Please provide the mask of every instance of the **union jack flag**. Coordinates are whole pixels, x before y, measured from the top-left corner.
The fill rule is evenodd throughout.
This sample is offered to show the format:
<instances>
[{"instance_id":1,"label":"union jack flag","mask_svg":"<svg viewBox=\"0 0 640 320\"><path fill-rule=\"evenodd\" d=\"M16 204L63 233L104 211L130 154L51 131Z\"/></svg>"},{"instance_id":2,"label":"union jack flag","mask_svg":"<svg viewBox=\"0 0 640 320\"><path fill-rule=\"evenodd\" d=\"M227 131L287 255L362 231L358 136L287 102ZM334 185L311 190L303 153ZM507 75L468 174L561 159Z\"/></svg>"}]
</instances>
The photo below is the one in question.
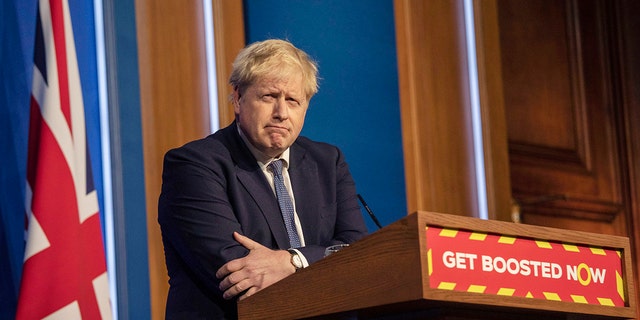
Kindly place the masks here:
<instances>
[{"instance_id":1,"label":"union jack flag","mask_svg":"<svg viewBox=\"0 0 640 320\"><path fill-rule=\"evenodd\" d=\"M111 314L104 248L102 238L97 195L93 182L85 130L84 107L73 32L67 0L39 0L35 45L27 172L27 239L16 319L110 319Z\"/></svg>"}]
</instances>

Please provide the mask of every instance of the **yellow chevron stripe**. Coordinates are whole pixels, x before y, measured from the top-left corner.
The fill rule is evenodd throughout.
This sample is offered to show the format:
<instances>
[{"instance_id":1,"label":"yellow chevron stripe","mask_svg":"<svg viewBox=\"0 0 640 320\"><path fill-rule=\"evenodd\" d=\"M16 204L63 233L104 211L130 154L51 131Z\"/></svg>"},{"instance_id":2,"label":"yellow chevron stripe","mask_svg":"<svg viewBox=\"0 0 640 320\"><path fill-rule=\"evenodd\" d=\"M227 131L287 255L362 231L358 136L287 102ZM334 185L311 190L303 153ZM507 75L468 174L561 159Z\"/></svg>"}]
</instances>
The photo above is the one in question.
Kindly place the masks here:
<instances>
[{"instance_id":1,"label":"yellow chevron stripe","mask_svg":"<svg viewBox=\"0 0 640 320\"><path fill-rule=\"evenodd\" d=\"M596 255L599 255L606 256L606 252L603 249L599 248L590 248L591 252Z\"/></svg>"},{"instance_id":2,"label":"yellow chevron stripe","mask_svg":"<svg viewBox=\"0 0 640 320\"><path fill-rule=\"evenodd\" d=\"M564 244L563 245L563 249L564 247L565 251L574 252L580 252L579 247L574 245Z\"/></svg>"},{"instance_id":3,"label":"yellow chevron stripe","mask_svg":"<svg viewBox=\"0 0 640 320\"><path fill-rule=\"evenodd\" d=\"M497 293L497 295L506 296L513 296L514 292L515 294L515 289L511 288L500 288Z\"/></svg>"},{"instance_id":4,"label":"yellow chevron stripe","mask_svg":"<svg viewBox=\"0 0 640 320\"><path fill-rule=\"evenodd\" d=\"M562 301L561 300L560 296L556 293L548 292L543 292L543 294L547 300L560 301Z\"/></svg>"},{"instance_id":5,"label":"yellow chevron stripe","mask_svg":"<svg viewBox=\"0 0 640 320\"><path fill-rule=\"evenodd\" d=\"M548 249L552 249L552 247L550 243L546 241L542 241L536 240L535 242L538 247L541 248Z\"/></svg>"},{"instance_id":6,"label":"yellow chevron stripe","mask_svg":"<svg viewBox=\"0 0 640 320\"><path fill-rule=\"evenodd\" d=\"M448 237L453 238L457 236L458 231L459 230L443 228L445 229L442 229L439 235L442 237Z\"/></svg>"},{"instance_id":7,"label":"yellow chevron stripe","mask_svg":"<svg viewBox=\"0 0 640 320\"><path fill-rule=\"evenodd\" d=\"M470 240L484 241L486 239L487 235L486 233L473 232L469 237Z\"/></svg>"},{"instance_id":8,"label":"yellow chevron stripe","mask_svg":"<svg viewBox=\"0 0 640 320\"><path fill-rule=\"evenodd\" d=\"M608 298L597 298L597 299L601 305L608 306L614 306L614 304L612 300Z\"/></svg>"},{"instance_id":9,"label":"yellow chevron stripe","mask_svg":"<svg viewBox=\"0 0 640 320\"><path fill-rule=\"evenodd\" d=\"M505 236L501 236L498 241L498 243L509 244L513 244L516 240L516 238L515 237Z\"/></svg>"},{"instance_id":10,"label":"yellow chevron stripe","mask_svg":"<svg viewBox=\"0 0 640 320\"><path fill-rule=\"evenodd\" d=\"M573 302L577 303L588 304L588 302L584 296L578 295L571 295Z\"/></svg>"},{"instance_id":11,"label":"yellow chevron stripe","mask_svg":"<svg viewBox=\"0 0 640 320\"><path fill-rule=\"evenodd\" d=\"M617 291L622 300L626 302L626 298L624 292L624 281L621 275L620 275L618 271L616 271L616 275Z\"/></svg>"},{"instance_id":12,"label":"yellow chevron stripe","mask_svg":"<svg viewBox=\"0 0 640 320\"><path fill-rule=\"evenodd\" d=\"M467 291L469 292L478 293L484 293L485 289L486 291L486 286L476 285L470 285Z\"/></svg>"},{"instance_id":13,"label":"yellow chevron stripe","mask_svg":"<svg viewBox=\"0 0 640 320\"><path fill-rule=\"evenodd\" d=\"M449 290L454 290L456 283L446 282L442 282L438 285L438 289Z\"/></svg>"},{"instance_id":14,"label":"yellow chevron stripe","mask_svg":"<svg viewBox=\"0 0 640 320\"><path fill-rule=\"evenodd\" d=\"M427 252L428 260L428 275L431 276L433 271L432 253L432 248L428 249L428 254Z\"/></svg>"}]
</instances>

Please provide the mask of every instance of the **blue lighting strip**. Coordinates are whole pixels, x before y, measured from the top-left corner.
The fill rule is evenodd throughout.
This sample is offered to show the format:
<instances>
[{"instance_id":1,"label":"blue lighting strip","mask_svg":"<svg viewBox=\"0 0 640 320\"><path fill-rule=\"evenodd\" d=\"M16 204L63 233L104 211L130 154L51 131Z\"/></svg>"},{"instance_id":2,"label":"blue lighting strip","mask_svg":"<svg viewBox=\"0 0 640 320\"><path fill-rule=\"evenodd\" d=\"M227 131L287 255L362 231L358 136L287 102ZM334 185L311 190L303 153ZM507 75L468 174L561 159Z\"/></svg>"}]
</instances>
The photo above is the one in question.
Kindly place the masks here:
<instances>
[{"instance_id":1,"label":"blue lighting strip","mask_svg":"<svg viewBox=\"0 0 640 320\"><path fill-rule=\"evenodd\" d=\"M108 98L106 68L103 10L103 0L94 0L94 18L96 42L96 53L98 82L101 138L103 187L105 228L105 242L107 269L112 315L114 320L118 318L118 301L117 297L115 240L113 206L111 160L110 137L110 131L108 105Z\"/></svg>"},{"instance_id":2,"label":"blue lighting strip","mask_svg":"<svg viewBox=\"0 0 640 320\"><path fill-rule=\"evenodd\" d=\"M213 133L219 129L218 102L216 67L215 61L214 30L213 19L212 0L203 0L203 9L205 28L205 41L206 49L207 71L208 79L209 101L210 125L210 131Z\"/></svg>"},{"instance_id":3,"label":"blue lighting strip","mask_svg":"<svg viewBox=\"0 0 640 320\"><path fill-rule=\"evenodd\" d=\"M464 5L465 23L467 46L467 52L470 92L472 122L476 179L478 204L479 218L484 219L488 219L488 211L486 185L482 128L482 122L480 108L478 77L476 54L473 1L471 0L465 0Z\"/></svg>"}]
</instances>

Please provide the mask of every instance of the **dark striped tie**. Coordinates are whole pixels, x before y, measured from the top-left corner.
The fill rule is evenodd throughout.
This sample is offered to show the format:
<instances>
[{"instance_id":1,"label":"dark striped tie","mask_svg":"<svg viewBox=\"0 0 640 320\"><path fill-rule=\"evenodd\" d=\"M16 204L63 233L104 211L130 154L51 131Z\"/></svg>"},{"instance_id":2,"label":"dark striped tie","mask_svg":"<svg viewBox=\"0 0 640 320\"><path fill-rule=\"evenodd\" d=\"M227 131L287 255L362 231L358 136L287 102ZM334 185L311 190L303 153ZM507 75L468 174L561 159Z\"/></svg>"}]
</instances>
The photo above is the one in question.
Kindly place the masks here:
<instances>
[{"instance_id":1,"label":"dark striped tie","mask_svg":"<svg viewBox=\"0 0 640 320\"><path fill-rule=\"evenodd\" d=\"M279 204L281 213L283 217L291 246L293 248L297 248L301 246L301 242L295 227L294 216L294 209L292 201L288 192L285 186L282 174L283 160L275 160L268 166L274 174L274 182L276 194Z\"/></svg>"}]
</instances>

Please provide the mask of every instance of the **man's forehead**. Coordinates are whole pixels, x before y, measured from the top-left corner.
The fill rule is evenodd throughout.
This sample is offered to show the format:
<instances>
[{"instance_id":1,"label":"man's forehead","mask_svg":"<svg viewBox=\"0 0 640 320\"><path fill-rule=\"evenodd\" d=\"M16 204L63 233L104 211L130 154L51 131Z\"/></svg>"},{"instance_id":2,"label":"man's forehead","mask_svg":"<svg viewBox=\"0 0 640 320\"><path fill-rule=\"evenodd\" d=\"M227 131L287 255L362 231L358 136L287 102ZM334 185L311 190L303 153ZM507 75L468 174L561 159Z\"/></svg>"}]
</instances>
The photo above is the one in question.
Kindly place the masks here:
<instances>
[{"instance_id":1,"label":"man's forehead","mask_svg":"<svg viewBox=\"0 0 640 320\"><path fill-rule=\"evenodd\" d=\"M303 91L303 85L302 80L300 76L295 76L291 77L266 77L258 79L254 84L255 87L259 89L265 90L282 92L295 93L301 94Z\"/></svg>"}]
</instances>

